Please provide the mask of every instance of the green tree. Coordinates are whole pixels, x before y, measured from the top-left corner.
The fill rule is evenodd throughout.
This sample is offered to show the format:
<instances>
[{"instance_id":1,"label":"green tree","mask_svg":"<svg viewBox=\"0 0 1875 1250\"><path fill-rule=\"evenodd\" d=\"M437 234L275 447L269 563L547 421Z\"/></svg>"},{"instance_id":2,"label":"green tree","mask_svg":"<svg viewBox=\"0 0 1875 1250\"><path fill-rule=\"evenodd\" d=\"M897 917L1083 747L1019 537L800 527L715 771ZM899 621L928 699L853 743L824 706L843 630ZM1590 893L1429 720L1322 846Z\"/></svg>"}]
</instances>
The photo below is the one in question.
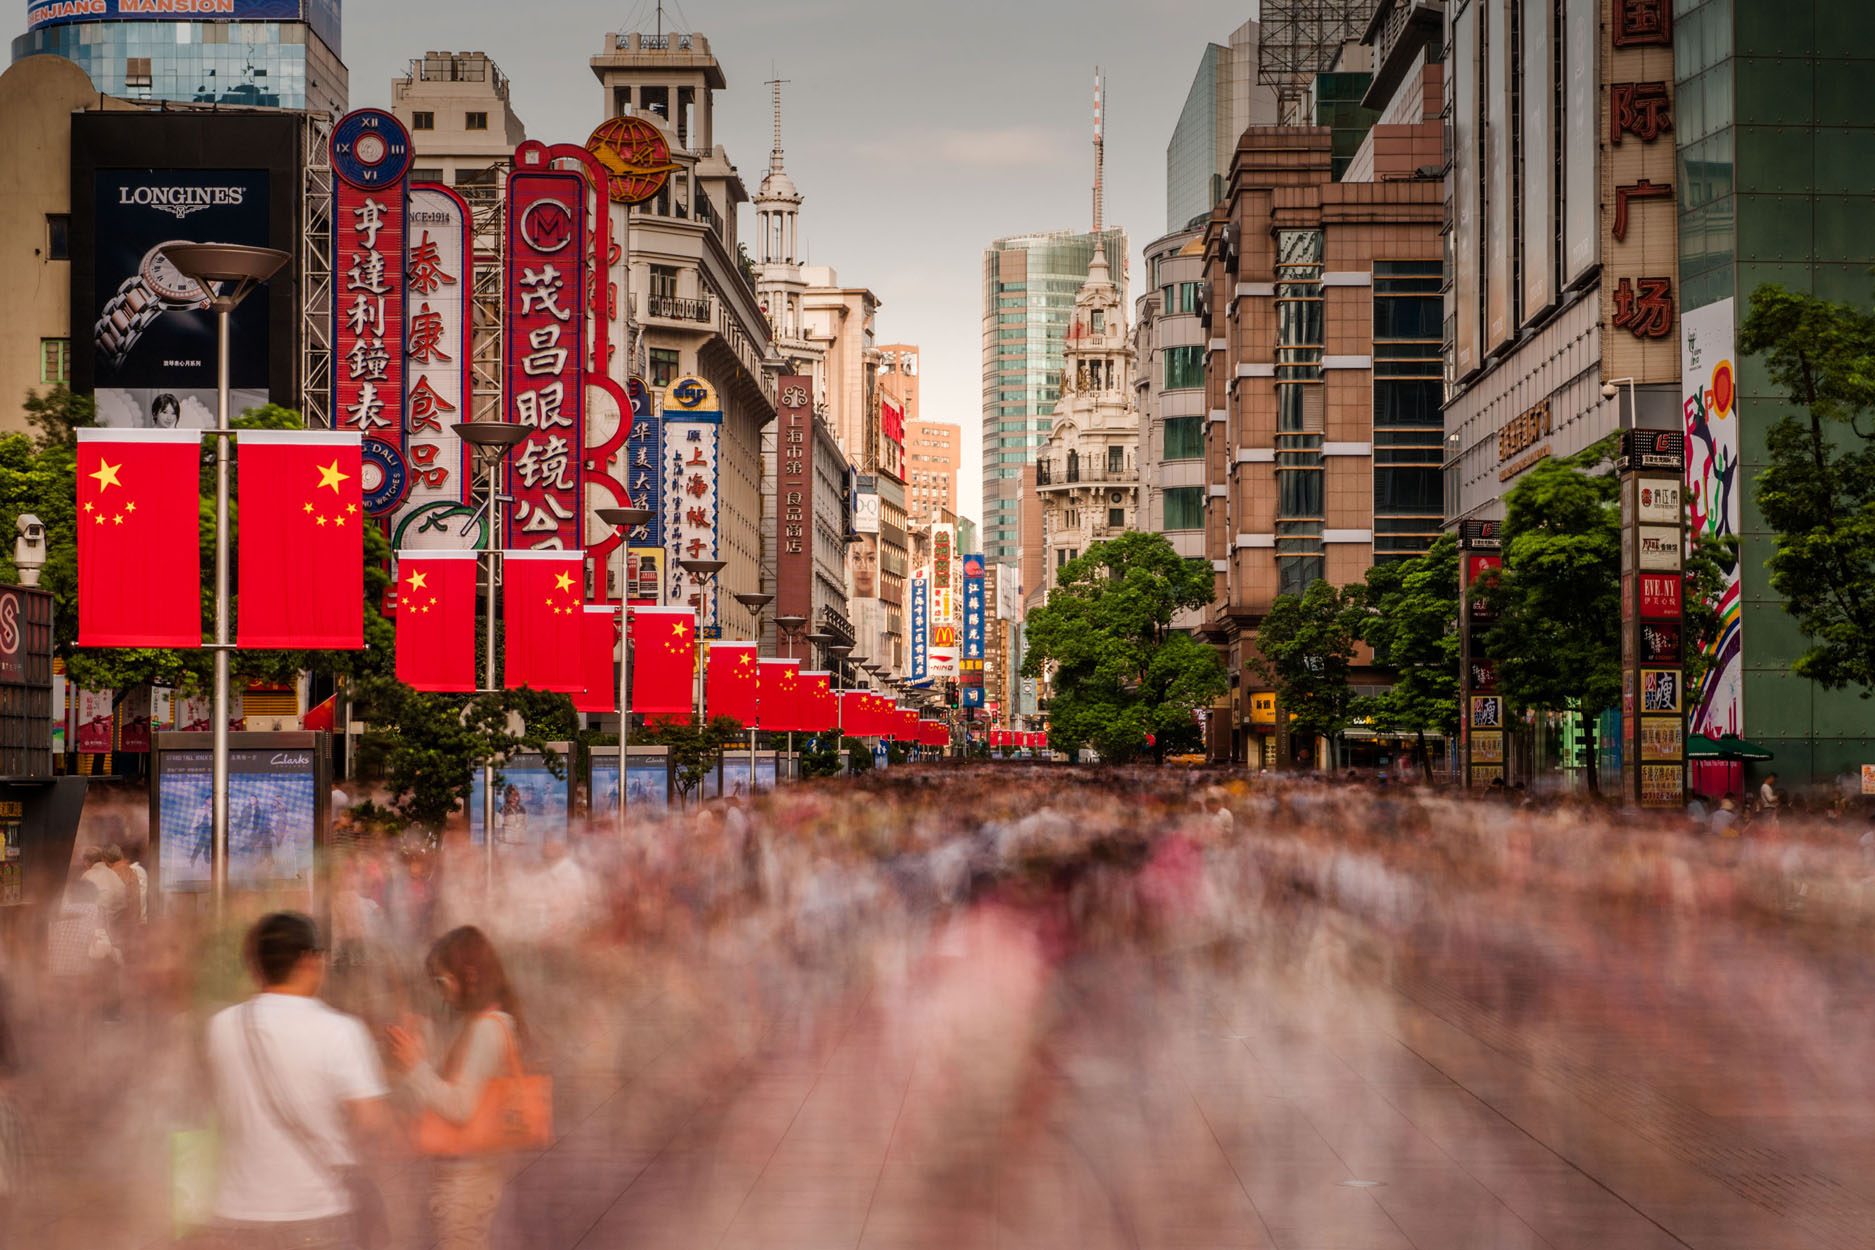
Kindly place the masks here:
<instances>
[{"instance_id":1,"label":"green tree","mask_svg":"<svg viewBox=\"0 0 1875 1250\"><path fill-rule=\"evenodd\" d=\"M570 704L565 695L543 695L528 690L471 696L420 693L388 676L369 676L358 681L353 697L368 726L358 745L360 762L380 773L391 798L388 807L398 825L415 824L432 831L440 829L454 812L469 800L475 774L488 764L499 765L520 750L541 752L551 772L564 777L565 759L545 744L562 738L563 726L554 715L543 712L549 700ZM511 725L513 713L521 714L522 732L514 733Z\"/></svg>"},{"instance_id":2,"label":"green tree","mask_svg":"<svg viewBox=\"0 0 1875 1250\"><path fill-rule=\"evenodd\" d=\"M690 717L665 717L655 719L635 741L667 747L671 761L675 786L685 799L700 787L724 749L746 742L743 724L731 717L716 716L699 727Z\"/></svg>"},{"instance_id":3,"label":"green tree","mask_svg":"<svg viewBox=\"0 0 1875 1250\"><path fill-rule=\"evenodd\" d=\"M1291 734L1309 737L1322 736L1337 744L1340 736L1364 711L1364 701L1357 697L1350 683L1354 660L1367 620L1362 587L1339 588L1320 580L1311 583L1301 595L1279 595L1257 630L1257 655L1251 667L1277 691L1280 713L1290 716Z\"/></svg>"},{"instance_id":4,"label":"green tree","mask_svg":"<svg viewBox=\"0 0 1875 1250\"><path fill-rule=\"evenodd\" d=\"M1368 714L1384 731L1415 734L1417 755L1424 775L1431 780L1431 764L1426 742L1427 732L1443 733L1455 744L1459 725L1458 700L1460 658L1458 549L1453 534L1442 534L1426 553L1409 559L1374 565L1367 571L1363 601L1366 613L1361 636L1374 649L1376 663L1393 671L1393 683L1367 706Z\"/></svg>"},{"instance_id":5,"label":"green tree","mask_svg":"<svg viewBox=\"0 0 1875 1250\"><path fill-rule=\"evenodd\" d=\"M1498 616L1485 641L1497 665L1503 696L1512 707L1560 712L1574 706L1582 715L1590 790L1597 791L1595 723L1601 712L1617 704L1621 687L1621 646L1619 481L1611 469L1616 440L1611 437L1567 459L1541 461L1506 494L1502 574L1477 594Z\"/></svg>"},{"instance_id":6,"label":"green tree","mask_svg":"<svg viewBox=\"0 0 1875 1250\"><path fill-rule=\"evenodd\" d=\"M1227 688L1214 648L1171 626L1175 614L1210 602L1215 576L1205 560L1181 558L1162 535L1131 532L1096 545L1058 570L1058 583L1045 605L1028 615L1023 673L1031 677L1050 673L1050 744L1072 758L1081 746L1090 745L1109 761L1126 762L1147 751L1149 735L1157 740L1154 755L1162 761L1165 744L1196 720L1194 714Z\"/></svg>"},{"instance_id":7,"label":"green tree","mask_svg":"<svg viewBox=\"0 0 1875 1250\"><path fill-rule=\"evenodd\" d=\"M1740 353L1762 354L1770 378L1804 414L1783 416L1766 434L1766 466L1755 483L1759 509L1776 538L1775 550L1766 562L1771 584L1811 644L1793 665L1796 672L1830 689L1858 686L1864 699L1875 693L1875 426L1866 434L1861 423L1875 402L1875 314L1768 284L1753 290L1750 310L1739 330Z\"/></svg>"}]
</instances>

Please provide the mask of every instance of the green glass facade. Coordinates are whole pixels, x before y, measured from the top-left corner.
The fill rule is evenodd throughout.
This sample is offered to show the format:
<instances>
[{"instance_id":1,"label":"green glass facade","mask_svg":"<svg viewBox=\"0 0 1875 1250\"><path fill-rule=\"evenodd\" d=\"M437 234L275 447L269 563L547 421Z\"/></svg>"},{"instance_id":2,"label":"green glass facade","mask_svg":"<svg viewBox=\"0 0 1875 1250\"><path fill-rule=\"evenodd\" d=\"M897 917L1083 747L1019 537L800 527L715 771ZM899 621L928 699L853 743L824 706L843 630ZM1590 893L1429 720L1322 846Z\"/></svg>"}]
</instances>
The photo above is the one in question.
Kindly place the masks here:
<instances>
[{"instance_id":1,"label":"green glass facade","mask_svg":"<svg viewBox=\"0 0 1875 1250\"><path fill-rule=\"evenodd\" d=\"M1084 283L1098 241L1126 306L1128 238L1123 230L1107 230L1098 235L1065 231L995 240L985 252L983 273L982 552L993 562L1015 562L1020 547L1018 496L1021 472L1046 440L1059 391L1067 332L1077 294Z\"/></svg>"},{"instance_id":2,"label":"green glass facade","mask_svg":"<svg viewBox=\"0 0 1875 1250\"><path fill-rule=\"evenodd\" d=\"M1868 84L1875 81L1875 28L1866 5L1830 0L1675 0L1674 20L1681 307L1684 313L1731 297L1742 321L1753 289L1770 282L1865 308L1875 301L1875 202L1868 183L1875 166L1875 112L1868 105ZM1761 360L1738 361L1742 563L1743 736L1776 752L1775 767L1787 782L1833 777L1875 760L1875 707L1856 690L1828 691L1792 673L1791 662L1807 644L1770 585L1764 565L1775 544L1759 512L1752 484L1765 465L1765 434L1792 407L1771 384Z\"/></svg>"},{"instance_id":3,"label":"green glass facade","mask_svg":"<svg viewBox=\"0 0 1875 1250\"><path fill-rule=\"evenodd\" d=\"M1332 129L1332 178L1340 180L1380 114L1361 103L1373 80L1370 73L1323 73L1316 75L1314 88L1315 124Z\"/></svg>"},{"instance_id":4,"label":"green glass facade","mask_svg":"<svg viewBox=\"0 0 1875 1250\"><path fill-rule=\"evenodd\" d=\"M1221 62L1230 53L1218 44L1208 44L1167 147L1167 231L1176 231L1209 214L1222 195L1222 173L1217 167L1220 120L1228 124L1228 117L1220 117Z\"/></svg>"}]
</instances>

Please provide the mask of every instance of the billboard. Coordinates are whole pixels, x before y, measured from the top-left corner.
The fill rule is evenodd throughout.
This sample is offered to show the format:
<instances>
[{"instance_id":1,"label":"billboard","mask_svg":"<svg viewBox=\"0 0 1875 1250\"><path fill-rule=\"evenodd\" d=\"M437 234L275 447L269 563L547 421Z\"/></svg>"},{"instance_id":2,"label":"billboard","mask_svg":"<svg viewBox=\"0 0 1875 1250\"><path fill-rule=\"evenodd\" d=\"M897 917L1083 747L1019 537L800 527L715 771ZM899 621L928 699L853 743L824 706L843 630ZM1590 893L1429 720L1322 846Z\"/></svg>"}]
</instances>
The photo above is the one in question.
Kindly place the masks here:
<instances>
[{"instance_id":1,"label":"billboard","mask_svg":"<svg viewBox=\"0 0 1875 1250\"><path fill-rule=\"evenodd\" d=\"M90 336L94 357L93 383L100 425L121 428L211 428L216 424L217 320L201 288L170 265L159 250L166 242L211 240L265 246L270 244L269 172L262 168L206 170L152 168L99 170L93 179L94 267L91 306L96 309ZM231 314L230 401L237 412L267 402L268 303L250 298Z\"/></svg>"},{"instance_id":2,"label":"billboard","mask_svg":"<svg viewBox=\"0 0 1875 1250\"><path fill-rule=\"evenodd\" d=\"M682 560L719 559L720 489L719 457L722 413L716 391L699 377L679 378L666 392L663 408L665 466L663 476L662 516L665 529L665 604L696 606L701 594L697 584L679 565ZM717 583L712 582L709 602L704 607L702 618L704 630L719 630ZM786 574L778 575L778 586L786 589Z\"/></svg>"},{"instance_id":3,"label":"billboard","mask_svg":"<svg viewBox=\"0 0 1875 1250\"><path fill-rule=\"evenodd\" d=\"M321 749L311 745L231 749L229 755L229 883L237 889L313 890L314 854L322 814ZM206 746L175 747L172 734L157 736L155 758L155 868L161 889L167 892L201 892L211 888L213 751ZM293 734L284 738L312 741L313 735Z\"/></svg>"},{"instance_id":4,"label":"billboard","mask_svg":"<svg viewBox=\"0 0 1875 1250\"><path fill-rule=\"evenodd\" d=\"M546 840L563 841L567 837L569 824L568 784L564 776L555 777L541 754L522 752L497 769L496 844L501 847L541 846ZM472 843L482 843L483 791L483 770L475 769L467 811ZM565 758L566 744L549 744Z\"/></svg>"},{"instance_id":5,"label":"billboard","mask_svg":"<svg viewBox=\"0 0 1875 1250\"><path fill-rule=\"evenodd\" d=\"M912 575L910 590L910 637L909 641L910 659L909 673L911 681L922 681L928 679L929 611L929 584L926 569L915 569Z\"/></svg>"},{"instance_id":6,"label":"billboard","mask_svg":"<svg viewBox=\"0 0 1875 1250\"><path fill-rule=\"evenodd\" d=\"M1739 479L1740 425L1734 364L1734 301L1729 298L1681 315L1682 376L1686 458L1685 487L1690 546L1710 548L1727 535L1740 535L1741 499ZM1713 737L1743 733L1742 698L1742 589L1740 564L1734 559L1727 570L1716 606L1720 623L1716 638L1705 651L1711 667L1690 696L1688 731Z\"/></svg>"},{"instance_id":7,"label":"billboard","mask_svg":"<svg viewBox=\"0 0 1875 1250\"><path fill-rule=\"evenodd\" d=\"M670 802L669 764L663 748L633 748L627 774L627 800L630 805L645 804L666 805ZM616 814L619 794L617 748L595 750L589 757L589 810L593 819L612 818Z\"/></svg>"},{"instance_id":8,"label":"billboard","mask_svg":"<svg viewBox=\"0 0 1875 1250\"><path fill-rule=\"evenodd\" d=\"M80 112L71 117L71 390L95 396L99 424L121 428L213 428L217 406L217 325L201 290L161 258L160 247L171 242L227 242L272 247L299 256L303 171L303 118L293 113L259 110L243 112ZM292 261L232 314L230 328L231 406L236 414L269 401L299 407L300 272Z\"/></svg>"},{"instance_id":9,"label":"billboard","mask_svg":"<svg viewBox=\"0 0 1875 1250\"><path fill-rule=\"evenodd\" d=\"M189 22L306 22L335 53L341 51L340 0L33 0L28 4L27 31L48 27L96 22L150 21Z\"/></svg>"}]
</instances>

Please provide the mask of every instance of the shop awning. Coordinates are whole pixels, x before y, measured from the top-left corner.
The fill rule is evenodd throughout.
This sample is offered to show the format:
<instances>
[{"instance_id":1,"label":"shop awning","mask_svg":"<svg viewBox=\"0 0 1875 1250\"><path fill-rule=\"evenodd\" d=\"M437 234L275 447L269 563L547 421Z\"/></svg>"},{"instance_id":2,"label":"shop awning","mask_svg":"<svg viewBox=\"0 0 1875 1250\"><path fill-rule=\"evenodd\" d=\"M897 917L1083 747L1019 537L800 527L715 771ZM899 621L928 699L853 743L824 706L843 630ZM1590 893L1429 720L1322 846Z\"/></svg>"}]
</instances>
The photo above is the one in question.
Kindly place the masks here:
<instances>
[{"instance_id":1,"label":"shop awning","mask_svg":"<svg viewBox=\"0 0 1875 1250\"><path fill-rule=\"evenodd\" d=\"M1774 752L1728 733L1715 740L1701 733L1689 736L1686 755L1690 759L1709 759L1767 761L1775 758Z\"/></svg>"}]
</instances>

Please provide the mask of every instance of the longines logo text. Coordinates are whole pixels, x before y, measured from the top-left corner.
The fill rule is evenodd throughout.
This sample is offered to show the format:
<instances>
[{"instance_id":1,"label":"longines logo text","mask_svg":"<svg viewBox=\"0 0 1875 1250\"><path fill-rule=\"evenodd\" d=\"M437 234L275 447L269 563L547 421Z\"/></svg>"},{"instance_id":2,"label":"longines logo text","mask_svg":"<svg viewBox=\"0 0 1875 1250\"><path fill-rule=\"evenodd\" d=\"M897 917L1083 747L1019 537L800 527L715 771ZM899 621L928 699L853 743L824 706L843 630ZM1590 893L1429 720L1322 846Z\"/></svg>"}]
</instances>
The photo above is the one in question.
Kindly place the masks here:
<instances>
[{"instance_id":1,"label":"longines logo text","mask_svg":"<svg viewBox=\"0 0 1875 1250\"><path fill-rule=\"evenodd\" d=\"M200 210L212 207L239 206L243 203L245 188L237 186L170 186L166 187L120 187L120 204L147 207L171 214L180 219Z\"/></svg>"}]
</instances>

